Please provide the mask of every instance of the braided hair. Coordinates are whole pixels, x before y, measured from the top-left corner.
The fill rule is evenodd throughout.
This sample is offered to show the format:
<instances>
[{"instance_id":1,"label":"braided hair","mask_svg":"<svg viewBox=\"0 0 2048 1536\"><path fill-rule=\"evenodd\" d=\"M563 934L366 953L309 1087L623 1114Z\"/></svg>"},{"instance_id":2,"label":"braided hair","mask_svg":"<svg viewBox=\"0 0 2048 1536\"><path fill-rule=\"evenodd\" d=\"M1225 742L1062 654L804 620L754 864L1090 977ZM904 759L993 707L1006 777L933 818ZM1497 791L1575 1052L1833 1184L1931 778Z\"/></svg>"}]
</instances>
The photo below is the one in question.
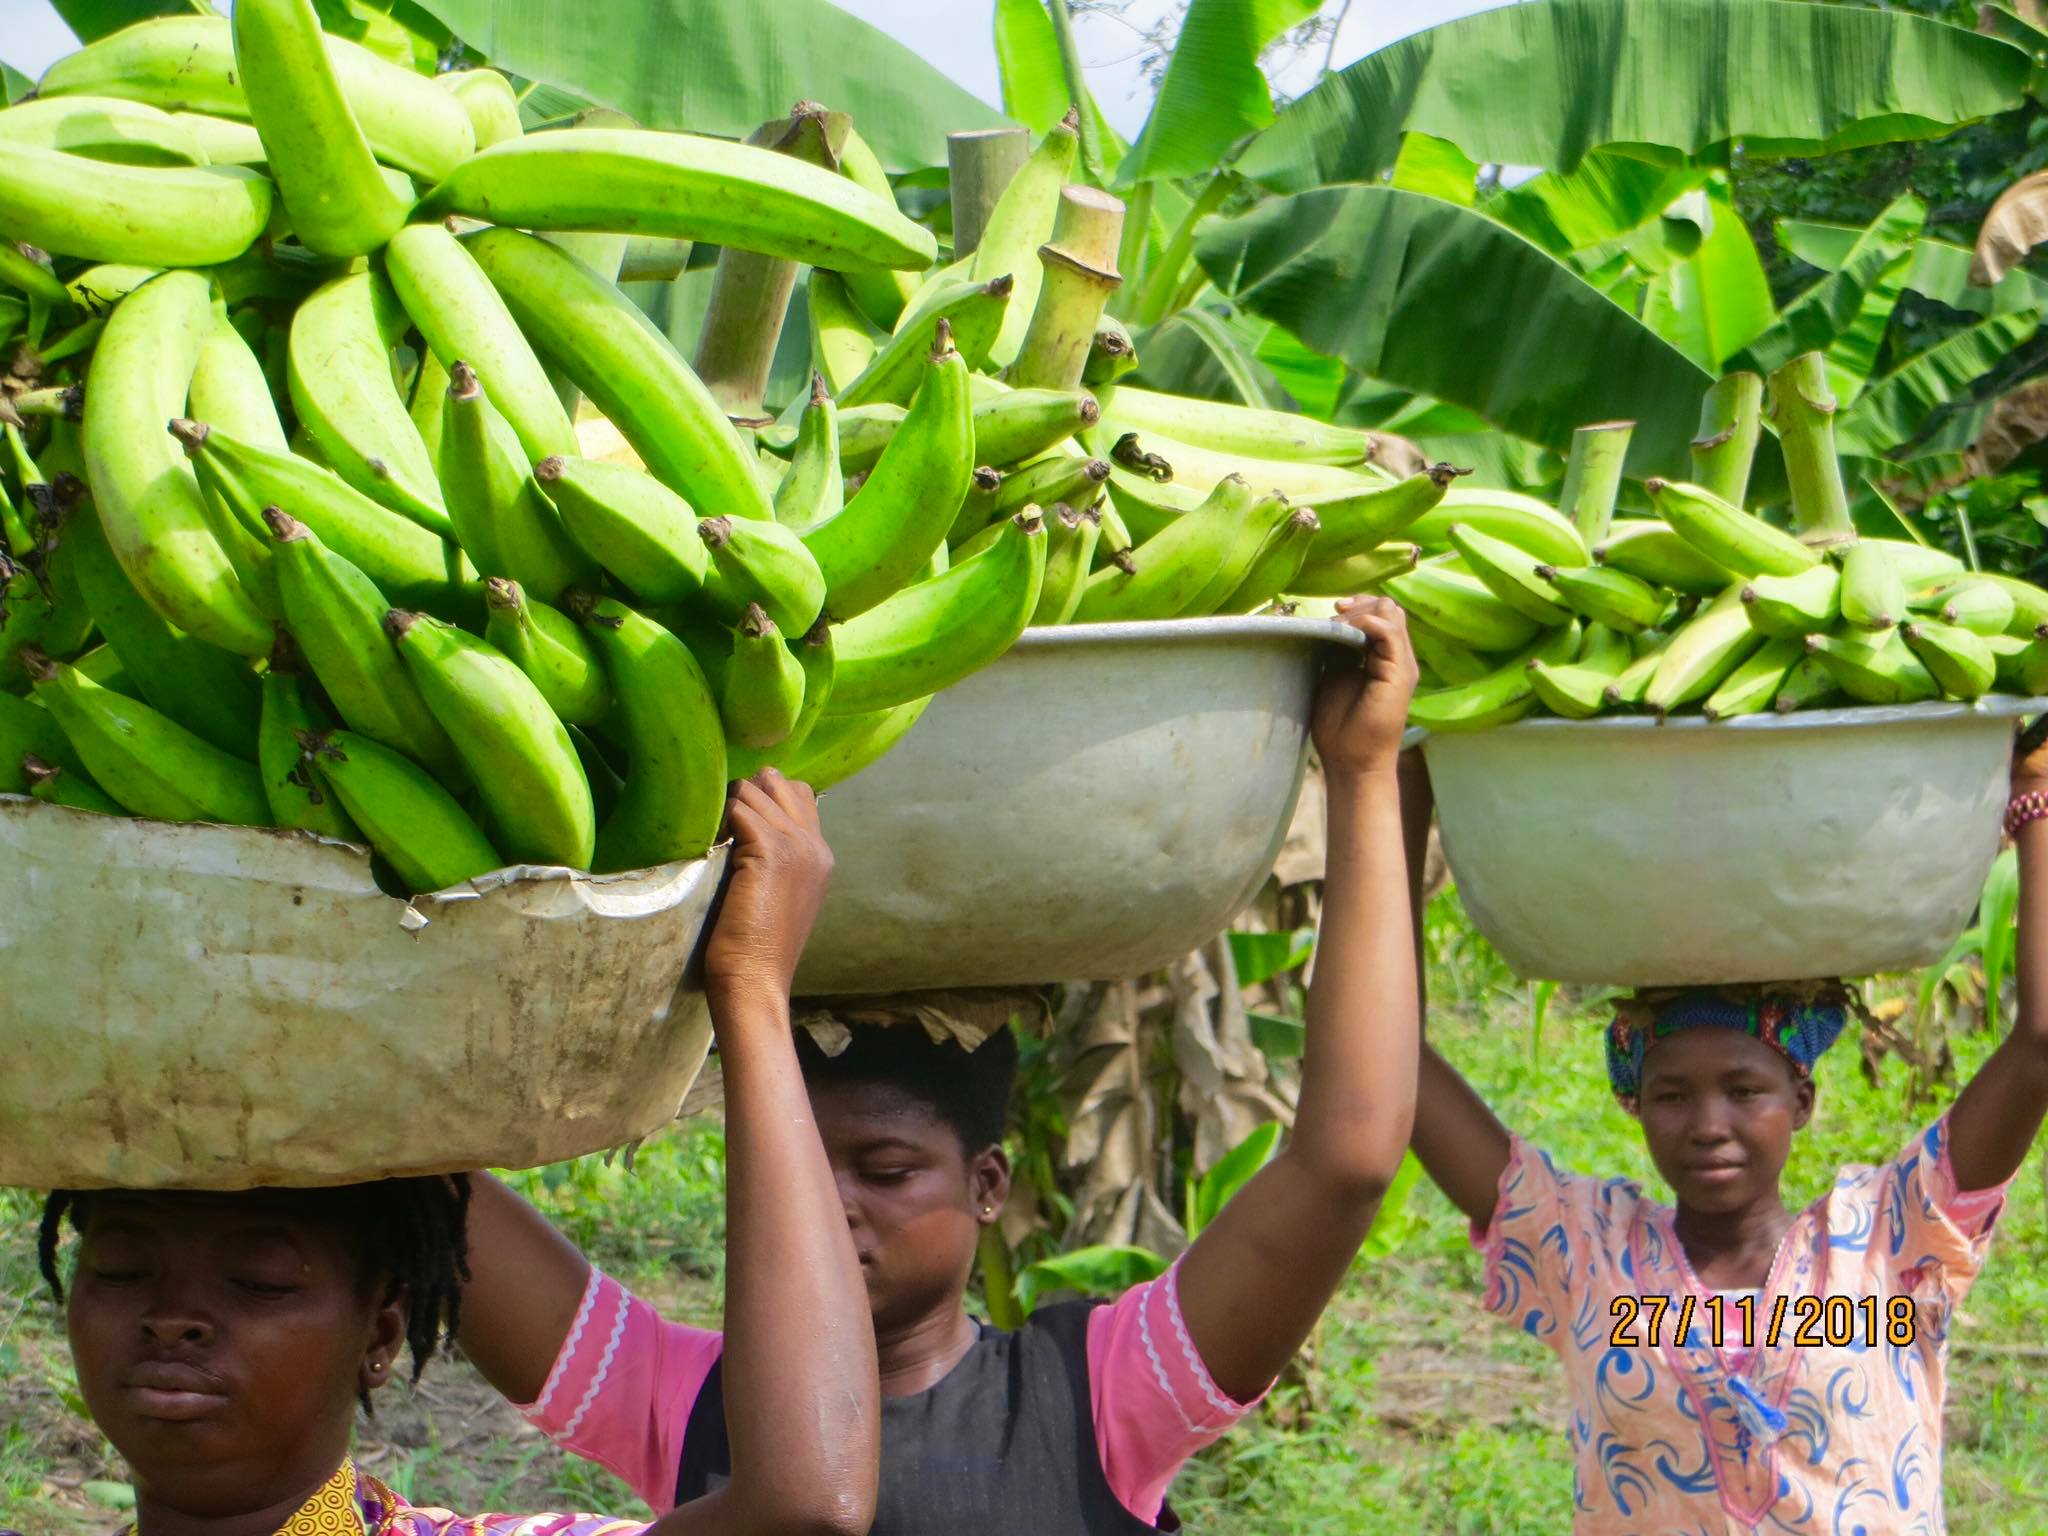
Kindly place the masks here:
<instances>
[{"instance_id":1,"label":"braided hair","mask_svg":"<svg viewBox=\"0 0 2048 1536\"><path fill-rule=\"evenodd\" d=\"M417 1382L427 1363L458 1330L463 1286L469 1280L467 1218L471 1188L468 1176L398 1178L333 1188L289 1192L297 1214L340 1230L356 1261L358 1287L367 1296L382 1282L381 1301L388 1303L402 1294L409 1298L407 1342L413 1363L412 1379ZM65 1295L57 1258L62 1228L67 1215L74 1231L81 1231L94 1196L86 1191L56 1190L45 1200L39 1229L38 1253L40 1272L60 1305ZM361 1394L366 1413L371 1408L366 1392Z\"/></svg>"}]
</instances>

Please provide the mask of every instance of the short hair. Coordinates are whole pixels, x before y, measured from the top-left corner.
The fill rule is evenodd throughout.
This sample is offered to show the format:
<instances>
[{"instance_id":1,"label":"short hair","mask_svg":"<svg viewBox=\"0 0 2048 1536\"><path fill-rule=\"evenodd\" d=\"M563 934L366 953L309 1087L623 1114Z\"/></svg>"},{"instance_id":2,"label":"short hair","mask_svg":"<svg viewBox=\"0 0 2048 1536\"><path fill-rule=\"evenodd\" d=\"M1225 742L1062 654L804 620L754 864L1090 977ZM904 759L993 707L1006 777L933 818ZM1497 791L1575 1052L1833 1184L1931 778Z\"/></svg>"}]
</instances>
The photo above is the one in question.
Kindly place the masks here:
<instances>
[{"instance_id":1,"label":"short hair","mask_svg":"<svg viewBox=\"0 0 2048 1536\"><path fill-rule=\"evenodd\" d=\"M855 1024L845 1051L828 1056L806 1029L796 1030L798 1058L805 1081L811 1088L848 1084L879 1085L892 1088L923 1104L955 1131L968 1157L1003 1140L1018 1061L1017 1039L1009 1027L997 1028L972 1051L953 1040L935 1041L920 1023L907 1022L890 1025Z\"/></svg>"},{"instance_id":2,"label":"short hair","mask_svg":"<svg viewBox=\"0 0 2048 1536\"><path fill-rule=\"evenodd\" d=\"M380 1279L385 1282L384 1301L403 1293L409 1297L407 1340L415 1382L446 1339L452 1340L458 1331L463 1286L469 1279L467 1225L470 1185L467 1174L440 1177L397 1178L338 1187L288 1192L311 1219L330 1224L342 1233L357 1264L357 1285L367 1294ZM63 1224L68 1214L73 1230L81 1232L95 1195L90 1192L57 1190L45 1199L37 1248L41 1273L60 1305L65 1297L56 1257ZM363 1407L369 1411L368 1394L362 1393Z\"/></svg>"}]
</instances>

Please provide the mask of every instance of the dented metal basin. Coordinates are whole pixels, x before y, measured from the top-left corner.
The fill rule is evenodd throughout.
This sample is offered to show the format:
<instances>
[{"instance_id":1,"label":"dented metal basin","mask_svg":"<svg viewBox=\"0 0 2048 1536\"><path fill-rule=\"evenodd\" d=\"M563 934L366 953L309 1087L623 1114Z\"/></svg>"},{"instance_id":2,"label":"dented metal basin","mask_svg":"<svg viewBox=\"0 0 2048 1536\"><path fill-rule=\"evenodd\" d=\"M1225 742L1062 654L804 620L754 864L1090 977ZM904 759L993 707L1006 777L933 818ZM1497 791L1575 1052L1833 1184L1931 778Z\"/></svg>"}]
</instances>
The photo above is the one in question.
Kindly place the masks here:
<instances>
[{"instance_id":1,"label":"dented metal basin","mask_svg":"<svg viewBox=\"0 0 2048 1536\"><path fill-rule=\"evenodd\" d=\"M1221 931L1270 873L1301 786L1312 685L1336 646L1362 647L1357 631L1324 619L1223 618L1033 629L1002 659L937 696L915 729L882 761L822 797L822 821L838 862L830 893L797 979L802 993L853 993L1132 977L1163 965Z\"/></svg>"},{"instance_id":2,"label":"dented metal basin","mask_svg":"<svg viewBox=\"0 0 2048 1536\"><path fill-rule=\"evenodd\" d=\"M669 1123L701 1068L711 1036L701 993L684 980L726 861L723 848L706 859L609 877L518 866L407 904L378 890L362 850L297 833L109 818L0 795L0 1183L41 1188L306 1186L482 1167L539 1165L628 1143Z\"/></svg>"}]
</instances>

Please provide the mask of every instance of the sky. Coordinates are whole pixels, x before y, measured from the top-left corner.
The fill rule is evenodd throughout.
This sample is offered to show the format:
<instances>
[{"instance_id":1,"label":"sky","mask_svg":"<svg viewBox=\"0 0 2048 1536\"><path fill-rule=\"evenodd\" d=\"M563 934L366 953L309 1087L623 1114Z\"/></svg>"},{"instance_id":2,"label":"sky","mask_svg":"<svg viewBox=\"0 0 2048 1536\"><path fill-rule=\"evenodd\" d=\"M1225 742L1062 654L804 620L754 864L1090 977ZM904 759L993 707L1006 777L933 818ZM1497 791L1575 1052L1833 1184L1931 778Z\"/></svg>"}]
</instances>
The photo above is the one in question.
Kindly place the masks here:
<instances>
[{"instance_id":1,"label":"sky","mask_svg":"<svg viewBox=\"0 0 2048 1536\"><path fill-rule=\"evenodd\" d=\"M990 27L994 0L834 0L840 6L917 49L939 69L993 105L1001 101ZM1134 0L1128 22L1093 14L1078 18L1076 31L1091 85L1106 116L1129 138L1143 123L1151 93L1138 64L1144 48L1138 28L1165 13L1170 0ZM1338 35L1335 61L1340 67L1402 36L1453 18L1491 8L1508 0L1350 0ZM76 43L47 0L0 0L0 59L35 77ZM1279 78L1274 84L1289 95L1311 84L1320 59L1304 61L1302 79Z\"/></svg>"}]
</instances>

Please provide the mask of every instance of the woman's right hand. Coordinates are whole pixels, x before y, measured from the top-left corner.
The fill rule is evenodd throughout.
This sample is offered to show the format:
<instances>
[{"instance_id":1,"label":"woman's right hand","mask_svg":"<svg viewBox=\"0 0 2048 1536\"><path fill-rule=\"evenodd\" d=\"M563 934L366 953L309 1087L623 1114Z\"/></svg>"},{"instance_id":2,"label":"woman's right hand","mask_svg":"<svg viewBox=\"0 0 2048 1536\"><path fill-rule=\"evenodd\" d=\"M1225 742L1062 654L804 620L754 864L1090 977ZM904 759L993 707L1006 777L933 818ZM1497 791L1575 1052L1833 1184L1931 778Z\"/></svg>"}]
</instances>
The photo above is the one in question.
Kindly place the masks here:
<instances>
[{"instance_id":1,"label":"woman's right hand","mask_svg":"<svg viewBox=\"0 0 2048 1536\"><path fill-rule=\"evenodd\" d=\"M764 994L787 1001L801 954L818 915L834 863L820 826L816 798L809 786L788 779L771 767L732 787L728 808L732 871L705 956L707 990L714 998Z\"/></svg>"}]
</instances>

